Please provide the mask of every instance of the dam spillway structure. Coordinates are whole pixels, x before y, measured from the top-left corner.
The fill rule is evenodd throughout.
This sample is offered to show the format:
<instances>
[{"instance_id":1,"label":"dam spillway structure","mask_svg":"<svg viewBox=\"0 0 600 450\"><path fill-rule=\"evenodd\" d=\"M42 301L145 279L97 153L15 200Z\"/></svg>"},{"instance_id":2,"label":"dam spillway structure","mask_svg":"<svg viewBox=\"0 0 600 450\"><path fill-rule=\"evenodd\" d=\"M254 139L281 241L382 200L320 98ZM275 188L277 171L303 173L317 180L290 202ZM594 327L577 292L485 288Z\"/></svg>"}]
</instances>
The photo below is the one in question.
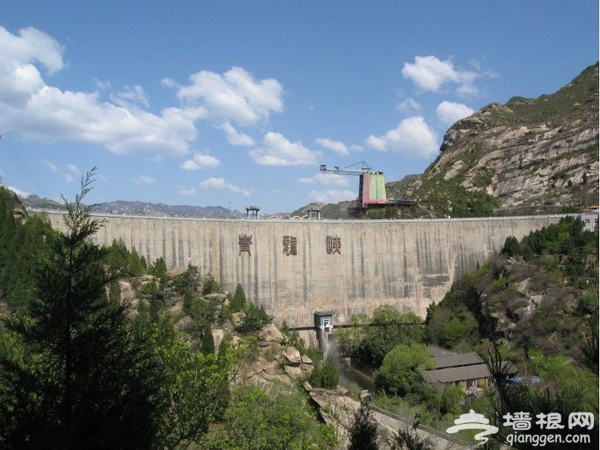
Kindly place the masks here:
<instances>
[{"instance_id":1,"label":"dam spillway structure","mask_svg":"<svg viewBox=\"0 0 600 450\"><path fill-rule=\"evenodd\" d=\"M330 351L332 346L333 332L334 327L333 324L333 312L329 311L325 312L319 311L314 311L314 324L317 335L318 342L323 352L323 357L326 361L330 355Z\"/></svg>"}]
</instances>

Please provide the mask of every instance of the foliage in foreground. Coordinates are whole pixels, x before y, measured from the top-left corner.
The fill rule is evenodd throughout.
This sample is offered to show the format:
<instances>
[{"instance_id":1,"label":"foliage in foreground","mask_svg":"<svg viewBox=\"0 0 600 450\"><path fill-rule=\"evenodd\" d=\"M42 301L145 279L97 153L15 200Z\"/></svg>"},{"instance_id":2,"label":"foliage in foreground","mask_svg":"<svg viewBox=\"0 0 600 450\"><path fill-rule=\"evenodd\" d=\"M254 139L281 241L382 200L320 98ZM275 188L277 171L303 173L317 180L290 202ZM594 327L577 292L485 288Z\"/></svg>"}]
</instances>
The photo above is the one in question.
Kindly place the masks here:
<instances>
[{"instance_id":1,"label":"foliage in foreground","mask_svg":"<svg viewBox=\"0 0 600 450\"><path fill-rule=\"evenodd\" d=\"M389 444L391 450L434 450L435 446L433 442L430 438L420 436L416 430L404 427L399 429L396 435L390 440Z\"/></svg>"},{"instance_id":2,"label":"foliage in foreground","mask_svg":"<svg viewBox=\"0 0 600 450\"><path fill-rule=\"evenodd\" d=\"M340 377L337 369L335 365L331 360L328 360L323 363L315 363L314 366L313 371L309 380L310 384L314 387L321 388L332 389L336 387L340 381Z\"/></svg>"},{"instance_id":3,"label":"foliage in foreground","mask_svg":"<svg viewBox=\"0 0 600 450\"><path fill-rule=\"evenodd\" d=\"M308 405L304 394L284 386L276 385L266 392L257 387L240 386L232 392L232 400L225 414L223 422L213 427L210 432L201 443L201 448L208 450L263 450L267 449L312 450L334 447L336 440L333 429L326 425L317 423L313 418L316 413Z\"/></svg>"},{"instance_id":4,"label":"foliage in foreground","mask_svg":"<svg viewBox=\"0 0 600 450\"><path fill-rule=\"evenodd\" d=\"M67 202L66 233L46 231L46 243L33 267L33 296L27 307L3 321L0 332L0 447L8 449L165 449L186 445L207 430L209 422L218 416L226 404L227 363L213 355L192 354L189 348L180 342L168 323L158 323L148 315L140 314L134 324L129 318L125 307L106 289L112 280L105 270L106 250L93 244L90 239L103 223L90 217L92 208L83 205L82 200L89 191L93 174L92 170L82 182L82 190L73 203Z\"/></svg>"},{"instance_id":5,"label":"foliage in foreground","mask_svg":"<svg viewBox=\"0 0 600 450\"><path fill-rule=\"evenodd\" d=\"M349 430L350 444L349 442L348 450L378 450L377 435L377 422L374 417L373 413L366 402L362 402L359 408L355 413L353 422Z\"/></svg>"},{"instance_id":6,"label":"foliage in foreground","mask_svg":"<svg viewBox=\"0 0 600 450\"><path fill-rule=\"evenodd\" d=\"M500 443L505 443L509 435L514 434L513 428L504 425L507 417L521 411L529 413L535 424L540 414L558 413L562 420L563 428L552 429L552 434L561 435L563 442L546 443L545 448L558 450L565 448L566 435L577 432L590 435L591 443L575 444L570 444L569 448L579 449L598 448L600 444L599 440L598 409L598 376L593 377L592 384L587 384L571 375L577 372L572 372L566 364L562 363L564 375L559 379L548 382L536 383L523 382L519 383L508 383L506 370L500 354L497 350L490 357L489 366L494 382L494 388L490 392L491 409L488 414L494 424L499 427L499 432L492 437ZM587 427L571 429L564 425L570 413L593 412L593 429ZM537 425L533 425L530 430L521 430L519 434L548 434L548 429L540 429ZM512 446L518 449L531 449L531 444L514 442Z\"/></svg>"}]
</instances>

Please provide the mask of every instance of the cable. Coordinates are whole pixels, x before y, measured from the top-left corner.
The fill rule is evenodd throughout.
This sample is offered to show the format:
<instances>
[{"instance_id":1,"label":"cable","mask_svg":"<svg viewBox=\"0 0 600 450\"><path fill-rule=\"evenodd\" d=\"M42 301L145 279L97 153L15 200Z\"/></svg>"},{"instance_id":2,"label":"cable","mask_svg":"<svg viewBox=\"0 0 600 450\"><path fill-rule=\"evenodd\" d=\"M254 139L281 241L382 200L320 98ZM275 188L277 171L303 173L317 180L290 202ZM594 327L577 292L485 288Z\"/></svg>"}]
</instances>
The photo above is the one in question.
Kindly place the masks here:
<instances>
[{"instance_id":1,"label":"cable","mask_svg":"<svg viewBox=\"0 0 600 450\"><path fill-rule=\"evenodd\" d=\"M52 194L48 188L41 180L31 168L26 161L24 161L17 151L11 146L3 135L0 135L0 145L7 149L8 153L12 158L15 163L28 178L31 179L40 191L40 194L44 195L48 198L52 198Z\"/></svg>"}]
</instances>

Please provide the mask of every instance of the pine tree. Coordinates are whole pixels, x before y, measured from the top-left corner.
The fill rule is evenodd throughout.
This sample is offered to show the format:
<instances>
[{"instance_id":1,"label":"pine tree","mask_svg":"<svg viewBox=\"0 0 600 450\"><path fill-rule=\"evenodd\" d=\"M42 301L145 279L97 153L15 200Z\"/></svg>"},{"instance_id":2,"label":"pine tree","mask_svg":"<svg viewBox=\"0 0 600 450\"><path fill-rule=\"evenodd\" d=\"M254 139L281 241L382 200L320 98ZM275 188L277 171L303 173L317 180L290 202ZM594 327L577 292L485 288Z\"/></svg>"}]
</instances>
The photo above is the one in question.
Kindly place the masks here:
<instances>
[{"instance_id":1,"label":"pine tree","mask_svg":"<svg viewBox=\"0 0 600 450\"><path fill-rule=\"evenodd\" d=\"M89 191L94 173L92 169L82 181L81 192L72 203L67 201L66 233L49 232L47 251L35 267L35 299L30 306L28 315L16 315L6 321L5 335L0 344L0 447L10 449L111 449L150 448L159 426L156 414L160 411L158 396L162 373L143 334L130 332L124 307L107 296L106 285L110 281L104 270L105 251L92 243L90 238L102 225L101 221L91 218L92 207L83 205L82 200Z\"/></svg>"},{"instance_id":2,"label":"pine tree","mask_svg":"<svg viewBox=\"0 0 600 450\"><path fill-rule=\"evenodd\" d=\"M353 423L349 430L350 442L348 450L378 450L377 439L377 423L371 410L365 402L362 402L360 407L355 414Z\"/></svg>"},{"instance_id":3,"label":"pine tree","mask_svg":"<svg viewBox=\"0 0 600 450\"><path fill-rule=\"evenodd\" d=\"M232 312L238 312L243 310L246 304L246 299L244 291L242 285L238 283L233 298L230 303L229 307Z\"/></svg>"},{"instance_id":4,"label":"pine tree","mask_svg":"<svg viewBox=\"0 0 600 450\"><path fill-rule=\"evenodd\" d=\"M201 344L200 351L205 355L214 355L215 351L215 345L213 336L211 331L210 326L207 326L204 333Z\"/></svg>"}]
</instances>

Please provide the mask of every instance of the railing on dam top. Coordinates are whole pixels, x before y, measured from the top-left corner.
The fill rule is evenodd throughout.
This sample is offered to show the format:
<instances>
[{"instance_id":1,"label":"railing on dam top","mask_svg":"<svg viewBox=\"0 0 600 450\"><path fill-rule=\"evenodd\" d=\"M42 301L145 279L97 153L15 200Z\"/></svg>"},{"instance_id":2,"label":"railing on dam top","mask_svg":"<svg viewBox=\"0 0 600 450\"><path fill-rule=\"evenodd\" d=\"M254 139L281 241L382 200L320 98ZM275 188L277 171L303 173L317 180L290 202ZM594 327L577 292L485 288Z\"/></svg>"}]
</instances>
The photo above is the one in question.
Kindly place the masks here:
<instances>
[{"instance_id":1,"label":"railing on dam top","mask_svg":"<svg viewBox=\"0 0 600 450\"><path fill-rule=\"evenodd\" d=\"M239 222L281 223L337 223L341 222L360 223L411 223L434 222L465 222L488 221L528 220L574 216L579 214L551 214L518 216L482 217L456 218L430 218L408 219L319 219L321 220L311 219L255 218L239 217L241 218L213 218L191 217L165 216L134 215L122 214L98 213L92 213L92 216L112 218L130 218L160 220L194 221ZM25 209L29 212L56 214L66 214L66 210L56 210L30 207Z\"/></svg>"}]
</instances>

